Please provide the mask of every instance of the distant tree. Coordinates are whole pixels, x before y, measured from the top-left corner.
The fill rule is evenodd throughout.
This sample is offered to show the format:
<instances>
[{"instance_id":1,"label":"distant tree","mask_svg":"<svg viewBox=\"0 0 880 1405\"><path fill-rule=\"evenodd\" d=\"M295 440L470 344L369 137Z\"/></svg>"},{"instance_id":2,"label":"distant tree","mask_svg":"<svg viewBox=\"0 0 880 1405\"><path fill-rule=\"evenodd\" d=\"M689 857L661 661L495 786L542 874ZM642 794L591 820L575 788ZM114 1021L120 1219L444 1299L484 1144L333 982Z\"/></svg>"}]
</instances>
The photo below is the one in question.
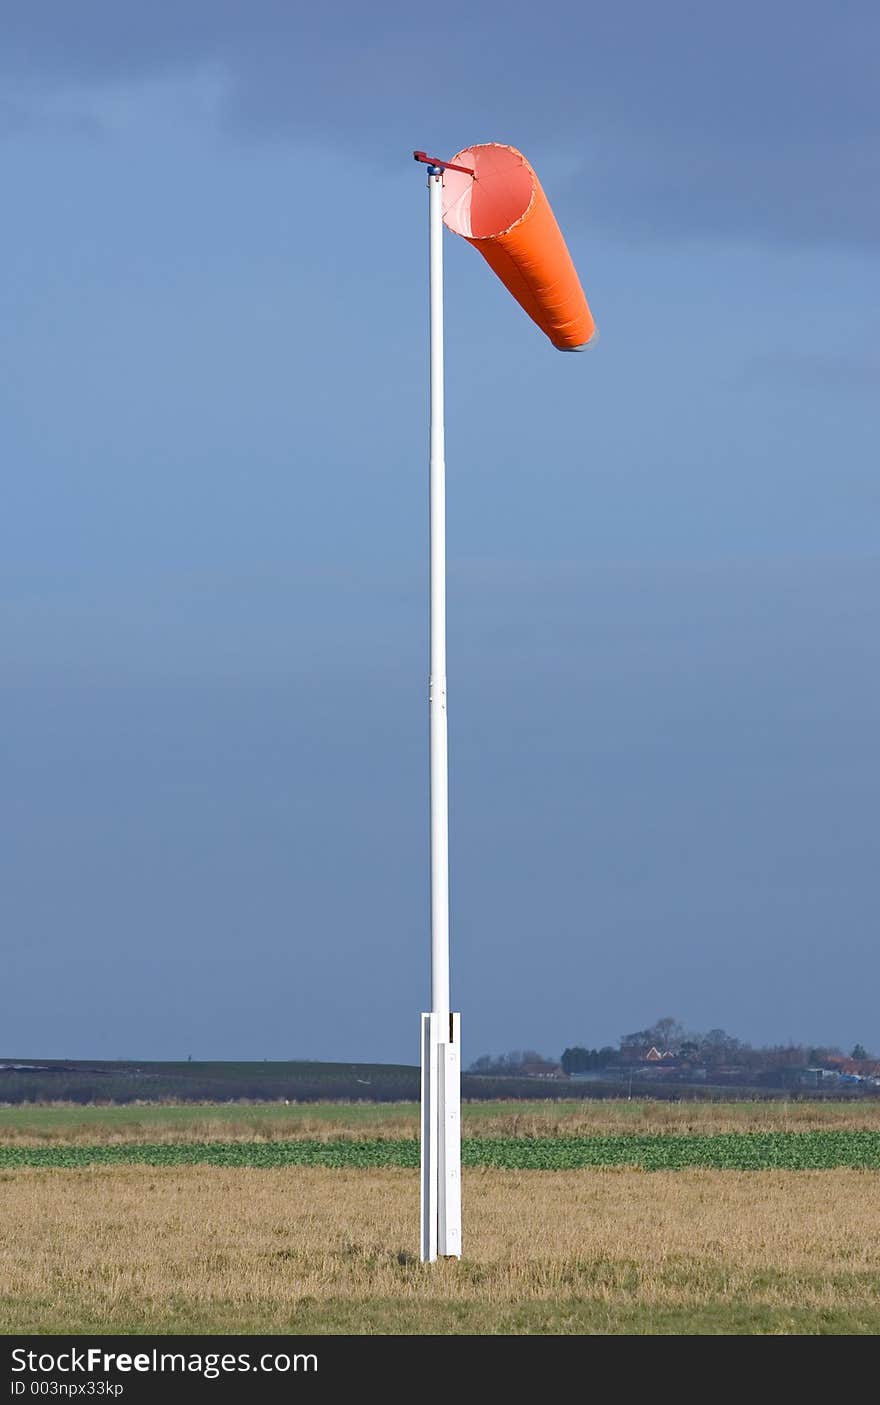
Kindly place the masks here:
<instances>
[{"instance_id":1,"label":"distant tree","mask_svg":"<svg viewBox=\"0 0 880 1405\"><path fill-rule=\"evenodd\" d=\"M779 1045L768 1047L759 1052L763 1055L763 1067L775 1070L790 1068L803 1068L808 1062L808 1052L803 1046L793 1045Z\"/></svg>"},{"instance_id":2,"label":"distant tree","mask_svg":"<svg viewBox=\"0 0 880 1405\"><path fill-rule=\"evenodd\" d=\"M708 1065L716 1065L734 1062L740 1049L740 1041L722 1029L716 1027L700 1037L700 1055Z\"/></svg>"},{"instance_id":3,"label":"distant tree","mask_svg":"<svg viewBox=\"0 0 880 1405\"><path fill-rule=\"evenodd\" d=\"M575 1046L564 1051L561 1058L561 1066L566 1074L573 1074L610 1067L619 1064L620 1058L619 1052L611 1046L604 1046L598 1049L589 1049L579 1046Z\"/></svg>"},{"instance_id":4,"label":"distant tree","mask_svg":"<svg viewBox=\"0 0 880 1405\"><path fill-rule=\"evenodd\" d=\"M469 1072L486 1075L504 1076L508 1077L515 1076L521 1071L524 1065L547 1065L548 1069L556 1066L553 1062L544 1058L539 1052L532 1050L515 1050L498 1056L486 1055L480 1056L469 1068Z\"/></svg>"},{"instance_id":5,"label":"distant tree","mask_svg":"<svg viewBox=\"0 0 880 1405\"><path fill-rule=\"evenodd\" d=\"M669 1049L675 1050L677 1046L685 1037L684 1027L679 1021L671 1017L662 1017L649 1027L621 1036L620 1046L622 1050L648 1049L655 1045L661 1053Z\"/></svg>"},{"instance_id":6,"label":"distant tree","mask_svg":"<svg viewBox=\"0 0 880 1405\"><path fill-rule=\"evenodd\" d=\"M756 1049L747 1043L740 1043L737 1058L738 1063L753 1072L758 1072L765 1067L764 1052L761 1048Z\"/></svg>"},{"instance_id":7,"label":"distant tree","mask_svg":"<svg viewBox=\"0 0 880 1405\"><path fill-rule=\"evenodd\" d=\"M649 1047L653 1041L650 1038L650 1031L646 1029L632 1032L621 1036L619 1046L621 1050L643 1050Z\"/></svg>"},{"instance_id":8,"label":"distant tree","mask_svg":"<svg viewBox=\"0 0 880 1405\"><path fill-rule=\"evenodd\" d=\"M561 1065L564 1073L568 1075L585 1072L592 1067L592 1051L579 1046L564 1049L561 1059Z\"/></svg>"},{"instance_id":9,"label":"distant tree","mask_svg":"<svg viewBox=\"0 0 880 1405\"><path fill-rule=\"evenodd\" d=\"M653 1045L663 1054L669 1049L688 1064L700 1063L715 1069L733 1065L748 1076L742 1081L783 1085L807 1066L826 1066L828 1061L843 1058L841 1049L829 1046L804 1047L792 1043L766 1047L754 1047L717 1027L704 1033L686 1032L679 1020L663 1016L650 1026L621 1036L619 1047L589 1048L585 1046L571 1046L562 1051L561 1066L568 1075L638 1063ZM536 1051L525 1049L498 1055L484 1054L469 1067L472 1073L514 1078L527 1066L557 1067ZM861 1062L871 1058L862 1043L856 1043L850 1057Z\"/></svg>"},{"instance_id":10,"label":"distant tree","mask_svg":"<svg viewBox=\"0 0 880 1405\"><path fill-rule=\"evenodd\" d=\"M652 1031L654 1037L653 1041L661 1052L673 1049L685 1038L685 1031L683 1025L676 1019L672 1017L663 1017L656 1021Z\"/></svg>"}]
</instances>

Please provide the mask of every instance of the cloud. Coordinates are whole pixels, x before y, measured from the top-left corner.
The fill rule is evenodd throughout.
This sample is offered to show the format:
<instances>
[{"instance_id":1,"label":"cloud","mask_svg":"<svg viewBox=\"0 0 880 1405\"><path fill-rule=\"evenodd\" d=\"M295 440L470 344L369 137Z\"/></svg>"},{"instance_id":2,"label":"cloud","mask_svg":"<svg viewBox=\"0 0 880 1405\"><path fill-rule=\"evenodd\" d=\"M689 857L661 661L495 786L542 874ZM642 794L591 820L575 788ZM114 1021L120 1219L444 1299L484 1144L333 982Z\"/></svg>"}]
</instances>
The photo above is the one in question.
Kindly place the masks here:
<instances>
[{"instance_id":1,"label":"cloud","mask_svg":"<svg viewBox=\"0 0 880 1405\"><path fill-rule=\"evenodd\" d=\"M115 0L84 0L47 11L25 0L9 0L4 11L4 52L0 61L15 82L42 93L56 84L96 85L182 74L217 65L229 80L226 120L236 135L259 139L318 138L355 151L364 163L388 162L413 145L501 138L526 146L537 161L565 152L554 187L568 203L567 215L635 237L721 236L816 244L870 245L880 236L879 115L873 60L880 40L880 11L866 3L841 3L832 9L818 0L722 7L634 0L609 8L550 2L542 8L540 25L518 5L449 3L441 16L391 1L368 7L353 2L307 9L273 0L243 6L235 0L189 0L175 7L120 6Z\"/></svg>"}]
</instances>

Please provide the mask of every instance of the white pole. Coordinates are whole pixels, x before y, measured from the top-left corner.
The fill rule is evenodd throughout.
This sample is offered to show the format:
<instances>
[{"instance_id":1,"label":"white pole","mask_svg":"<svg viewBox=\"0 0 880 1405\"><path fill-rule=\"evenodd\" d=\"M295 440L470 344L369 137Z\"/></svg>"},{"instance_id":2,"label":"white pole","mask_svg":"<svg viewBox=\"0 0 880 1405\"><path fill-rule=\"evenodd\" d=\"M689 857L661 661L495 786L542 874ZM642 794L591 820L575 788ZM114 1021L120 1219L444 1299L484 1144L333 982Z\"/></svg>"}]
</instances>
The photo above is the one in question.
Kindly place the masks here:
<instances>
[{"instance_id":1,"label":"white pole","mask_svg":"<svg viewBox=\"0 0 880 1405\"><path fill-rule=\"evenodd\" d=\"M430 667L429 690L430 738L431 948L431 1012L422 1017L421 1213L421 1259L431 1262L439 1256L461 1257L460 1164L460 1050L459 1019L450 1012L449 967L448 761L446 690L446 586L442 218L442 170L429 165L430 365Z\"/></svg>"},{"instance_id":2,"label":"white pole","mask_svg":"<svg viewBox=\"0 0 880 1405\"><path fill-rule=\"evenodd\" d=\"M429 195L430 255L430 682L431 916L431 1010L441 1024L448 1023L450 1008L449 981L448 770L446 690L446 556L445 527L444 361L442 234L442 173L432 168L428 178Z\"/></svg>"}]
</instances>

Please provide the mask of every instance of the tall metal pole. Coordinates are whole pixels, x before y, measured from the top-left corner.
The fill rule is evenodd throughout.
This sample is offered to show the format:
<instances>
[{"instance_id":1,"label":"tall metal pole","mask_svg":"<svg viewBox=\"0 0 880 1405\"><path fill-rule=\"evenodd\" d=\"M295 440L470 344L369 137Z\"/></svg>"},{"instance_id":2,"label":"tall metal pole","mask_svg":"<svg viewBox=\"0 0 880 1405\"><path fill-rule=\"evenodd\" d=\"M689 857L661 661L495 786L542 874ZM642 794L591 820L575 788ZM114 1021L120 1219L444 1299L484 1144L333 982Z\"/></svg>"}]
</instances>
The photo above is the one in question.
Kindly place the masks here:
<instances>
[{"instance_id":1,"label":"tall metal pole","mask_svg":"<svg viewBox=\"0 0 880 1405\"><path fill-rule=\"evenodd\" d=\"M450 1011L449 968L448 762L446 684L446 582L442 221L442 169L429 165L430 379L430 667L429 690L430 742L431 949L431 1012L422 1016L421 1258L430 1262L439 1256L461 1257L460 1167L460 1079L459 1018Z\"/></svg>"},{"instance_id":2,"label":"tall metal pole","mask_svg":"<svg viewBox=\"0 0 880 1405\"><path fill-rule=\"evenodd\" d=\"M431 1011L441 1022L448 1019L450 1007L449 980L448 771L446 688L446 567L444 395L443 266L442 261L442 171L429 170L430 359L430 675L429 686L430 730L431 878Z\"/></svg>"}]
</instances>

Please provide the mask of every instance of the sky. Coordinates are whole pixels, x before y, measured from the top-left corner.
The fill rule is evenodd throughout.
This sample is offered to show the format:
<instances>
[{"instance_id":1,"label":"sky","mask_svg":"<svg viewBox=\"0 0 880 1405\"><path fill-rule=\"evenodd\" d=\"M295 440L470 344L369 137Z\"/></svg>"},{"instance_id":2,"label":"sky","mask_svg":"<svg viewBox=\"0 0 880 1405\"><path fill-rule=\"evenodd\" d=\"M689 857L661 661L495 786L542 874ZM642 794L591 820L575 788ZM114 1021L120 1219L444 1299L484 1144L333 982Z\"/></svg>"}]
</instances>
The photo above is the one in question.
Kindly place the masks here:
<instances>
[{"instance_id":1,"label":"sky","mask_svg":"<svg viewBox=\"0 0 880 1405\"><path fill-rule=\"evenodd\" d=\"M665 1014L754 1041L880 1045L878 511L877 461L880 10L872 3L607 3L290 4L288 0L180 0L174 7L0 0L0 375L2 727L0 1055L26 1058L298 1058L418 1062L418 1016L429 1000L427 725L427 199L413 147L447 156L479 140L516 144L538 169L588 293L601 339L585 356L558 356L465 241L445 235L453 1005L462 1011L463 1054L602 1045Z\"/></svg>"}]
</instances>

